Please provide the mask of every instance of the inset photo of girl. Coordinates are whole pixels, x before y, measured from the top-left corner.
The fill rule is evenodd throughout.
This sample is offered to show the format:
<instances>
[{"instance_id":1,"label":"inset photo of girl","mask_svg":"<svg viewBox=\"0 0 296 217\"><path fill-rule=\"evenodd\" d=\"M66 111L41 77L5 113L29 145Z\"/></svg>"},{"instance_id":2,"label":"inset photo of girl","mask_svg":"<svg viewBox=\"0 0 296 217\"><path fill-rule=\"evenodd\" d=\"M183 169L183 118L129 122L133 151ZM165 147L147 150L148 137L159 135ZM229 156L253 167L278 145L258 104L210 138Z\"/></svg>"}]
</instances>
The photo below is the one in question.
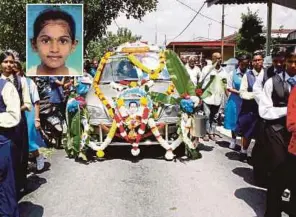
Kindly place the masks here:
<instances>
[{"instance_id":1,"label":"inset photo of girl","mask_svg":"<svg viewBox=\"0 0 296 217\"><path fill-rule=\"evenodd\" d=\"M27 76L81 76L83 73L83 4L27 4L27 9L26 13L27 17L26 28L27 28L26 37L26 42L27 60L26 64L27 72Z\"/></svg>"}]
</instances>

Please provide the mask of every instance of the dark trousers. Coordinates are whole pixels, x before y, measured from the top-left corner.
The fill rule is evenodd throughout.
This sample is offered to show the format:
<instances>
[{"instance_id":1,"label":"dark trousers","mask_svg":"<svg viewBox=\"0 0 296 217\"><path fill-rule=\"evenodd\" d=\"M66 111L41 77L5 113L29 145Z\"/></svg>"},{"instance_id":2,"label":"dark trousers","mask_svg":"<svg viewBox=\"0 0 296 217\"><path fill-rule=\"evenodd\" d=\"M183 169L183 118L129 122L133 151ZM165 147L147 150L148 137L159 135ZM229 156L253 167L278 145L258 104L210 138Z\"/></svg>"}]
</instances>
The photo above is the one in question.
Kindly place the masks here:
<instances>
[{"instance_id":1,"label":"dark trousers","mask_svg":"<svg viewBox=\"0 0 296 217\"><path fill-rule=\"evenodd\" d=\"M265 217L281 217L282 210L289 214L290 217L296 217L296 160L296 156L289 154L285 162L281 164L273 171L271 175L267 193L267 200ZM281 197L285 189L289 189L291 193L289 205L288 203L287 206L283 206L282 198Z\"/></svg>"},{"instance_id":2,"label":"dark trousers","mask_svg":"<svg viewBox=\"0 0 296 217\"><path fill-rule=\"evenodd\" d=\"M215 134L217 123L217 117L219 110L220 106L211 105L204 103L203 105L203 109L206 117L207 117L206 125L206 129L208 134Z\"/></svg>"}]
</instances>

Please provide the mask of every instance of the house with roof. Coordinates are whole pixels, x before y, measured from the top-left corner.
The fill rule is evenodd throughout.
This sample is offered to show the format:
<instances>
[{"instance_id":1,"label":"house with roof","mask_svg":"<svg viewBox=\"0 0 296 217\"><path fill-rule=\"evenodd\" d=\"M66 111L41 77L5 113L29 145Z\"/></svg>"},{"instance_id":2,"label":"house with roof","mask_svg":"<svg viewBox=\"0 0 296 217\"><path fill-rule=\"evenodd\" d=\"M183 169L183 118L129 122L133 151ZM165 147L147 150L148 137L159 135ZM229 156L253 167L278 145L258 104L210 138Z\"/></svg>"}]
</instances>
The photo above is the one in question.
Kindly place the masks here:
<instances>
[{"instance_id":1,"label":"house with roof","mask_svg":"<svg viewBox=\"0 0 296 217\"><path fill-rule=\"evenodd\" d=\"M206 59L211 59L212 53L217 52L221 52L221 48L222 44L221 40L201 40L197 41L180 41L170 42L166 47L173 50L180 56L196 56L201 59L205 58ZM278 46L291 44L296 43L296 29L275 29L271 31L271 37L274 45ZM236 44L236 40L237 32L228 36L224 37L224 61L230 58L235 57ZM266 30L265 29L261 35L266 36Z\"/></svg>"}]
</instances>

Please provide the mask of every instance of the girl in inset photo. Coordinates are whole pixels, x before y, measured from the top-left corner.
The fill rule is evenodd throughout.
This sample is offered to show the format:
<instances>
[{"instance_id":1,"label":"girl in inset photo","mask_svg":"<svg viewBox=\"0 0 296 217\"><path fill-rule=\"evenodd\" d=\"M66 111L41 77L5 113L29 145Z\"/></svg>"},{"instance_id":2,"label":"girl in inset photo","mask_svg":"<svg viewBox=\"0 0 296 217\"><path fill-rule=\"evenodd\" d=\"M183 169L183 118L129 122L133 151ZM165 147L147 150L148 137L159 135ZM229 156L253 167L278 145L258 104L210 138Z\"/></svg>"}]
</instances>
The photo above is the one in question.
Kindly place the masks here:
<instances>
[{"instance_id":1,"label":"girl in inset photo","mask_svg":"<svg viewBox=\"0 0 296 217\"><path fill-rule=\"evenodd\" d=\"M78 44L78 41L76 37L76 24L73 16L69 13L63 10L58 7L52 7L44 10L38 15L34 22L33 27L33 36L30 40L32 49L39 57L40 64L28 66L27 76L47 76L45 75L52 76L58 75L61 76L68 76L82 75L82 71L80 69L79 71L70 65L66 63L67 60L75 51ZM81 53L81 60L72 61L72 64L77 65L77 62L82 61L82 51ZM30 56L28 55L27 59L30 60Z\"/></svg>"}]
</instances>

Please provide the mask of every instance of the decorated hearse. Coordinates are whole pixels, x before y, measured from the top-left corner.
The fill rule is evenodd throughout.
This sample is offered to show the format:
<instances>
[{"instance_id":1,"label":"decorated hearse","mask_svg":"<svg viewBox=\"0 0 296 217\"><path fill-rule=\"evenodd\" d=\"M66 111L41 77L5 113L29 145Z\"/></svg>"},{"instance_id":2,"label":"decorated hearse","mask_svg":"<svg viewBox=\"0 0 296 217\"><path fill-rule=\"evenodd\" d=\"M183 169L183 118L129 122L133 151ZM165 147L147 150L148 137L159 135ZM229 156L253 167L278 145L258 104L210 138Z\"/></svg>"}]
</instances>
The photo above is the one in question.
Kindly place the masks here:
<instances>
[{"instance_id":1,"label":"decorated hearse","mask_svg":"<svg viewBox=\"0 0 296 217\"><path fill-rule=\"evenodd\" d=\"M120 46L113 52L108 52L102 57L95 76L90 87L82 94L85 100L85 107L80 109L80 113L81 131L79 135L80 139L79 145L76 149L81 151L86 148L90 148L96 151L98 157L104 157L104 150L110 145L130 145L132 155L137 156L140 152L140 146L145 145L161 145L166 151L165 158L169 160L173 159L174 155L173 151L183 142L187 145L188 149L192 155L199 155L196 147L198 142L197 137L203 136L205 132L204 122L204 117L196 115L196 111L200 103L199 97L196 96L195 89L186 70L175 53L171 51L167 51L157 46L152 46L138 42L134 43L127 43ZM67 107L71 108L71 99ZM69 138L73 138L73 131Z\"/></svg>"}]
</instances>

